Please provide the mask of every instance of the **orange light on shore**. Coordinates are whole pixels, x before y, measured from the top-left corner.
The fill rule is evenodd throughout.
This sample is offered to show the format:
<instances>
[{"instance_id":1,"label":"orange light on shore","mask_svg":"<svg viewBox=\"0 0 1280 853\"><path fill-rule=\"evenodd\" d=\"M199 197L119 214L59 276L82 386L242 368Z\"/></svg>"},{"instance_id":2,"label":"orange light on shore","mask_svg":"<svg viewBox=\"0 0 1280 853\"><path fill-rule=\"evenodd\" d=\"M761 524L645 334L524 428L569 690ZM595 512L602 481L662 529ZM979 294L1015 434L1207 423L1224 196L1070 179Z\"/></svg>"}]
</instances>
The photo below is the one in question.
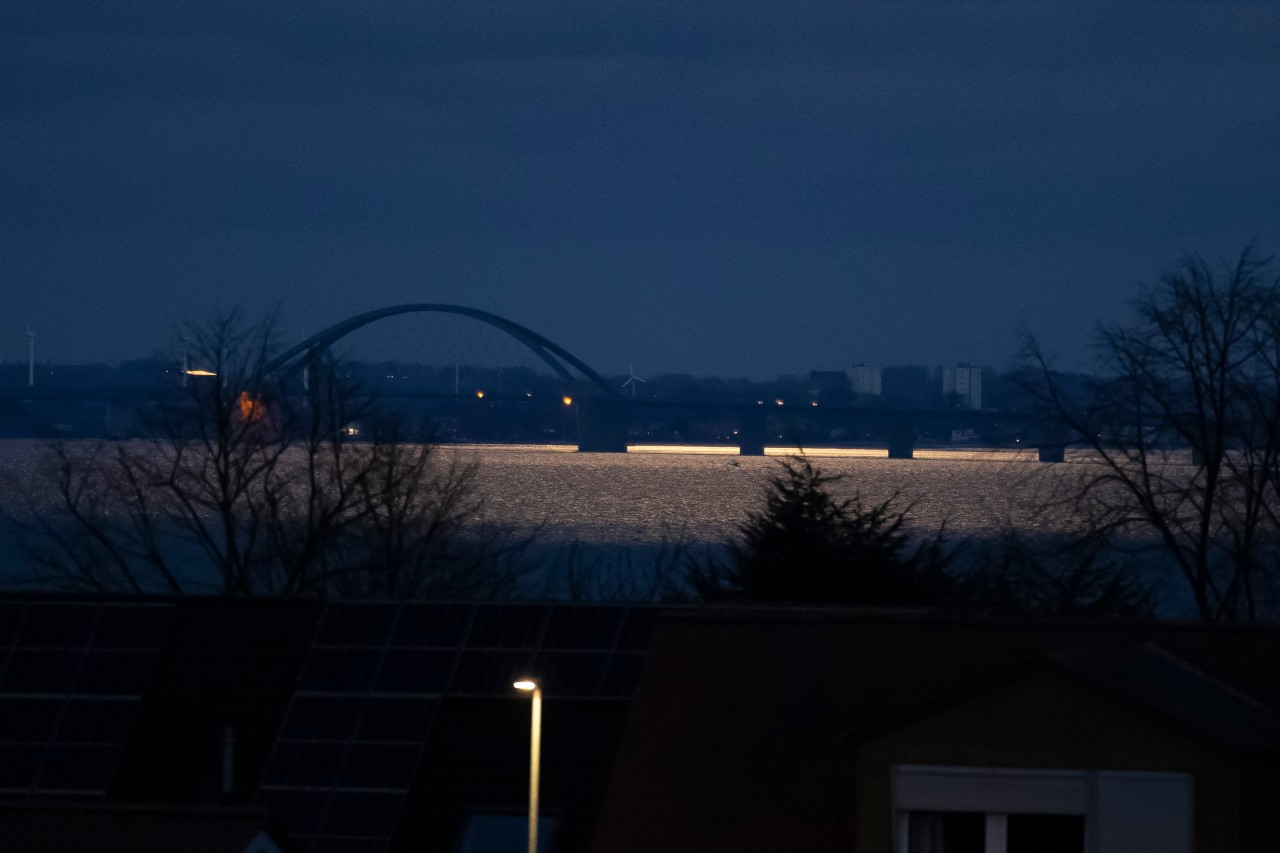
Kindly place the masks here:
<instances>
[{"instance_id":1,"label":"orange light on shore","mask_svg":"<svg viewBox=\"0 0 1280 853\"><path fill-rule=\"evenodd\" d=\"M252 424L259 422L265 417L266 413L265 407L260 398L254 396L247 392L241 392L238 398L238 406L241 418L246 422Z\"/></svg>"},{"instance_id":2,"label":"orange light on shore","mask_svg":"<svg viewBox=\"0 0 1280 853\"><path fill-rule=\"evenodd\" d=\"M476 397L479 399L483 399L485 396L485 392L482 390L478 390L476 393Z\"/></svg>"},{"instance_id":3,"label":"orange light on shore","mask_svg":"<svg viewBox=\"0 0 1280 853\"><path fill-rule=\"evenodd\" d=\"M570 396L564 396L562 399L563 404L566 406L570 406L573 402L573 398Z\"/></svg>"},{"instance_id":4,"label":"orange light on shore","mask_svg":"<svg viewBox=\"0 0 1280 853\"><path fill-rule=\"evenodd\" d=\"M201 377L211 377L219 375L215 372L202 369L188 369L183 371L185 375Z\"/></svg>"}]
</instances>

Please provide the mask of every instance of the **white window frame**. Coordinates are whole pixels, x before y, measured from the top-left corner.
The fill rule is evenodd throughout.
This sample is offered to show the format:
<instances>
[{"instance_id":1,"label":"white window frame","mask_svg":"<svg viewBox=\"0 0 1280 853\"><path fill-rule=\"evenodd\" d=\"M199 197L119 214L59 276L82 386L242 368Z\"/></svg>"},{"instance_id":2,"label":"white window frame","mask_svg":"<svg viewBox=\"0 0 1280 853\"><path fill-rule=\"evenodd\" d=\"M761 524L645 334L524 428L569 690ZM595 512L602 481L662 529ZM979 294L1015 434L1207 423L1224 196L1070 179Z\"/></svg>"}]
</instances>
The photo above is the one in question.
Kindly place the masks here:
<instances>
[{"instance_id":1,"label":"white window frame","mask_svg":"<svg viewBox=\"0 0 1280 853\"><path fill-rule=\"evenodd\" d=\"M1163 853L1192 853L1192 777L1185 773L915 765L894 765L891 774L892 815L895 853L908 853L909 815L912 811L949 812L976 812L986 814L986 853L1006 853L1008 814L1050 814L1083 816L1085 820L1085 853L1120 853L1110 847L1134 849L1122 843L1112 845L1107 840L1124 837L1125 827L1116 825L1114 803L1101 802L1116 786L1151 784L1162 787L1174 811L1167 820L1160 818L1183 848Z\"/></svg>"}]
</instances>

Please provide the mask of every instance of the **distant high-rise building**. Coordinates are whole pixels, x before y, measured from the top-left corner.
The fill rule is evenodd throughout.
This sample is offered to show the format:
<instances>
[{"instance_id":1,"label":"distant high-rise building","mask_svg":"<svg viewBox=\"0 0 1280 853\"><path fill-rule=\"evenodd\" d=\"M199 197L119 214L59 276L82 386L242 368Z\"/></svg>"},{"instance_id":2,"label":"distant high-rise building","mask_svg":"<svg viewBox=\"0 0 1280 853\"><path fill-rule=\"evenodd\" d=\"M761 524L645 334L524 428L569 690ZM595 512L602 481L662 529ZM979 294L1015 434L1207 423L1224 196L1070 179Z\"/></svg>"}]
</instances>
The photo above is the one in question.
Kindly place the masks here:
<instances>
[{"instance_id":1,"label":"distant high-rise building","mask_svg":"<svg viewBox=\"0 0 1280 853\"><path fill-rule=\"evenodd\" d=\"M948 395L956 394L962 407L973 409L982 409L982 391L981 370L964 363L960 363L953 367L946 367L943 371L943 394Z\"/></svg>"},{"instance_id":2,"label":"distant high-rise building","mask_svg":"<svg viewBox=\"0 0 1280 853\"><path fill-rule=\"evenodd\" d=\"M851 385L849 376L843 371L811 371L810 376L810 382L809 395L811 400L834 404L847 403L851 393Z\"/></svg>"},{"instance_id":3,"label":"distant high-rise building","mask_svg":"<svg viewBox=\"0 0 1280 853\"><path fill-rule=\"evenodd\" d=\"M853 366L851 373L852 392L859 394L879 396L882 394L882 383L881 368L859 364Z\"/></svg>"}]
</instances>

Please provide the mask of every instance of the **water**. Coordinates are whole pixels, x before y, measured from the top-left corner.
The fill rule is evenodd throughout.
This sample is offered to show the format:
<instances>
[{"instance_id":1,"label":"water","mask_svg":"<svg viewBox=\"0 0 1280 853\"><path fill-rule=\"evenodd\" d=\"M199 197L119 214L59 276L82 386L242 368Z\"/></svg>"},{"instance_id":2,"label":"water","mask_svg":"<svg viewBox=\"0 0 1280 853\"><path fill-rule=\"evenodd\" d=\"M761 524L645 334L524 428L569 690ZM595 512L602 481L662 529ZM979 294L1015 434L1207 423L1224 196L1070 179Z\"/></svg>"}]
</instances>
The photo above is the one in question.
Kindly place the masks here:
<instances>
[{"instance_id":1,"label":"water","mask_svg":"<svg viewBox=\"0 0 1280 853\"><path fill-rule=\"evenodd\" d=\"M760 507L767 480L781 470L781 460L796 450L771 447L765 457L739 457L733 448L639 447L626 454L582 454L567 446L445 446L441 452L479 463L478 487L489 520L524 531L539 530L548 541L581 540L592 544L644 545L678 534L697 543L723 541L752 509ZM1067 464L1039 464L1034 451L990 450L917 450L915 460L888 459L883 450L811 450L806 454L821 471L842 477L830 489L837 496L876 504L898 493L901 507L914 503L909 519L914 530L931 533L943 525L954 536L988 535L1008 525L1026 533L1050 533L1064 529L1070 518L1055 506L1055 497L1072 478L1093 467L1083 454L1069 456ZM29 479L40 457L40 441L0 441L0 478ZM0 497L9 508L21 510L10 489Z\"/></svg>"},{"instance_id":2,"label":"water","mask_svg":"<svg viewBox=\"0 0 1280 853\"><path fill-rule=\"evenodd\" d=\"M598 597L645 598L657 593L655 585L674 565L663 556L714 551L734 535L739 524L761 506L769 478L780 473L786 456L799 451L774 447L766 457L740 457L733 448L635 448L628 454L583 454L565 446L443 446L443 463L454 457L478 464L477 486L484 520L515 532L518 538L535 533L527 550L529 595L574 595L575 577L591 576L580 592ZM897 496L899 510L909 507L909 531L928 538L944 527L950 543L972 542L1011 528L1027 535L1067 531L1072 519L1059 500L1073 479L1096 468L1082 453L1057 466L1038 462L1034 451L918 450L913 460L890 460L883 450L810 450L807 457L823 472L840 478L828 487L837 498L859 499L868 506ZM0 441L0 483L30 482L42 456L40 441ZM193 550L191 561L176 561L193 573L183 581L194 588L217 589L217 578L208 575L202 558ZM0 540L0 578L26 561L14 543ZM17 515L28 511L14 488L0 489L0 501ZM35 502L52 511L58 503L46 486Z\"/></svg>"},{"instance_id":3,"label":"water","mask_svg":"<svg viewBox=\"0 0 1280 853\"><path fill-rule=\"evenodd\" d=\"M694 541L716 542L730 535L750 510L760 507L768 478L778 473L787 449L771 449L766 457L742 457L721 449L668 448L622 454L578 454L569 448L476 446L450 449L480 463L479 487L493 516L523 529L541 525L544 535L552 539L577 539L594 543L640 544L653 542L678 531ZM918 450L913 460L888 459L883 451L813 451L806 454L821 471L843 477L830 490L842 499L860 496L865 503L878 503L898 493L903 506L915 502L910 517L913 529L929 534L944 524L954 536L989 535L1008 525L1032 534L1062 531L1070 519L1056 507L1055 495L1090 463L1078 455L1061 465L1039 464L1034 451Z\"/></svg>"}]
</instances>

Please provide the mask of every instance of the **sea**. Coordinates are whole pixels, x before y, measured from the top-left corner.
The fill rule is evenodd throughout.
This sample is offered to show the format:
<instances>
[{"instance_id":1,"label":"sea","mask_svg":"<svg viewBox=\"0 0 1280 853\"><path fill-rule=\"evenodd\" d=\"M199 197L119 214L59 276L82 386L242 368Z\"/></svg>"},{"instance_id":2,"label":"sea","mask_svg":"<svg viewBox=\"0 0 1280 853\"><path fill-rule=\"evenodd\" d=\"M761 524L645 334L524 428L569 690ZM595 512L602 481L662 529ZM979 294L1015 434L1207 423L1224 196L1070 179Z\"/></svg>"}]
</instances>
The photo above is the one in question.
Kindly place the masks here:
<instances>
[{"instance_id":1,"label":"sea","mask_svg":"<svg viewBox=\"0 0 1280 853\"><path fill-rule=\"evenodd\" d=\"M1068 497L1076 480L1098 472L1098 463L1083 452L1068 453L1065 463L1041 463L1034 449L916 448L914 459L888 459L885 449L769 447L764 456L741 456L734 447L633 445L626 454L581 453L567 445L441 445L441 464L457 460L477 465L476 487L481 506L478 519L530 540L533 552L553 561L570 546L580 562L642 564L674 542L692 550L722 548L752 512L761 509L770 479L779 475L788 461L803 458L833 480L827 485L833 496L872 505L889 500L907 514L907 529L919 538L932 537L941 530L950 544L977 543L1011 529L1027 536L1050 536L1070 530L1073 518ZM25 512L17 486L32 482L45 446L37 440L0 440L0 502L12 512ZM21 557L13 543L0 539L0 583Z\"/></svg>"},{"instance_id":2,"label":"sea","mask_svg":"<svg viewBox=\"0 0 1280 853\"><path fill-rule=\"evenodd\" d=\"M913 460L889 459L885 450L768 447L764 456L739 456L735 448L686 446L632 446L627 454L584 454L563 446L485 446L447 448L479 464L478 486L491 517L524 529L538 527L551 539L627 545L649 543L677 532L695 542L717 542L732 534L749 513L761 507L769 479L778 475L788 458L805 457L822 472L835 478L828 488L835 497L876 504L892 498L900 508L907 509L910 527L921 534L944 528L956 536L987 536L1009 527L1031 534L1065 531L1071 520L1061 501L1069 483L1096 466L1084 453L1069 455L1066 464L1040 463L1034 450L918 449Z\"/></svg>"}]
</instances>

